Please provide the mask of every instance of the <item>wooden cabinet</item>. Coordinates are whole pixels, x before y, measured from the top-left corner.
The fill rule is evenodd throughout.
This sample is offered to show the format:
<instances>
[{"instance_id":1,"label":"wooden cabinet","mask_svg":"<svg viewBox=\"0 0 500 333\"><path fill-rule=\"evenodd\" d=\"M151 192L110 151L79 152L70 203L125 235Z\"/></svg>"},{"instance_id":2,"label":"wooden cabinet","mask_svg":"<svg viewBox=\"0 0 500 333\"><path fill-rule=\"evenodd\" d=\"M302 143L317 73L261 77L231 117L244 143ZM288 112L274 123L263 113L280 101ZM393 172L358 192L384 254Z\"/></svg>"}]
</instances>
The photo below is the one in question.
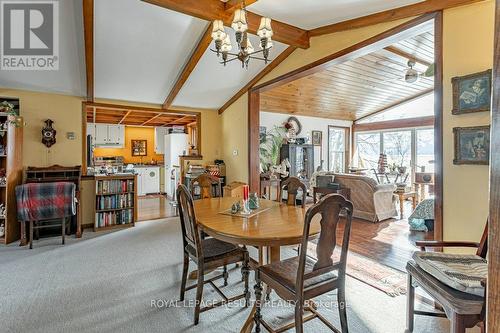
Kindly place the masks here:
<instances>
[{"instance_id":1,"label":"wooden cabinet","mask_svg":"<svg viewBox=\"0 0 500 333\"><path fill-rule=\"evenodd\" d=\"M314 149L313 145L306 144L302 145L292 144L285 144L281 146L280 155L280 162L287 158L289 161L291 166L289 170L291 176L295 176L308 181L312 175L314 171Z\"/></svg>"},{"instance_id":2,"label":"wooden cabinet","mask_svg":"<svg viewBox=\"0 0 500 333\"><path fill-rule=\"evenodd\" d=\"M125 126L123 125L110 124L92 123L87 123L87 134L93 135L93 141L95 146L100 146L123 147L125 142Z\"/></svg>"},{"instance_id":3,"label":"wooden cabinet","mask_svg":"<svg viewBox=\"0 0 500 333\"><path fill-rule=\"evenodd\" d=\"M158 154L164 154L165 152L165 141L164 137L168 134L168 129L165 127L155 127L155 140L154 145L155 153Z\"/></svg>"}]
</instances>

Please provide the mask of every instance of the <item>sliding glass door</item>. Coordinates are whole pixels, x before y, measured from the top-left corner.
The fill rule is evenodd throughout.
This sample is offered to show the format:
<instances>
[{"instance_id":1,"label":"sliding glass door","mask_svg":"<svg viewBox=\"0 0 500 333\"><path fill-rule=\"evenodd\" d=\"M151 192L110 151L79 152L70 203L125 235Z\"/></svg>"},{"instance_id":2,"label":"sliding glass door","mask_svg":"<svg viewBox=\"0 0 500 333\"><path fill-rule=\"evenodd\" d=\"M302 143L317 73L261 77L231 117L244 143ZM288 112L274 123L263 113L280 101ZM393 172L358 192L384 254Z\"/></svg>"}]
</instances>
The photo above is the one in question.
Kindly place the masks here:
<instances>
[{"instance_id":1,"label":"sliding glass door","mask_svg":"<svg viewBox=\"0 0 500 333\"><path fill-rule=\"evenodd\" d=\"M348 150L348 129L340 127L328 126L328 171L331 171L341 173L345 172L346 158L346 154Z\"/></svg>"},{"instance_id":2,"label":"sliding glass door","mask_svg":"<svg viewBox=\"0 0 500 333\"><path fill-rule=\"evenodd\" d=\"M385 132L382 133L382 145L384 153L387 155L387 162L390 170L396 170L401 167L406 169L409 173L412 165L412 133L408 130L403 131Z\"/></svg>"}]
</instances>

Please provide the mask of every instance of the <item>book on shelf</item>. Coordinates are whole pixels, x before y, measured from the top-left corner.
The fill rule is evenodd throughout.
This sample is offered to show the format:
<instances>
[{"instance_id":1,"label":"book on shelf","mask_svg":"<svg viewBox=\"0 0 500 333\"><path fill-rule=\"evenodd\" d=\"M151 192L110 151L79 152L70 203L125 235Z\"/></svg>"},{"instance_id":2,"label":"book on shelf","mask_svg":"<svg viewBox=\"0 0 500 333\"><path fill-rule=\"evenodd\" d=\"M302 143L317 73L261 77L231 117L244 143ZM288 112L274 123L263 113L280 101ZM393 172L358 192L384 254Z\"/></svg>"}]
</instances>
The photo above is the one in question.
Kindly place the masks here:
<instances>
[{"instance_id":1,"label":"book on shelf","mask_svg":"<svg viewBox=\"0 0 500 333\"><path fill-rule=\"evenodd\" d=\"M118 179L113 179L111 180L98 180L96 183L96 188L97 194L108 194L132 192L134 189L134 179L126 179L122 180Z\"/></svg>"},{"instance_id":2,"label":"book on shelf","mask_svg":"<svg viewBox=\"0 0 500 333\"><path fill-rule=\"evenodd\" d=\"M134 218L133 209L127 209L123 210L106 212L97 212L96 215L95 224L96 228L98 228L116 225L124 225L132 223Z\"/></svg>"},{"instance_id":3,"label":"book on shelf","mask_svg":"<svg viewBox=\"0 0 500 333\"><path fill-rule=\"evenodd\" d=\"M104 196L97 196L96 201L96 209L99 210L110 209L114 209L129 208L134 206L134 193L128 193L126 194L120 194Z\"/></svg>"}]
</instances>

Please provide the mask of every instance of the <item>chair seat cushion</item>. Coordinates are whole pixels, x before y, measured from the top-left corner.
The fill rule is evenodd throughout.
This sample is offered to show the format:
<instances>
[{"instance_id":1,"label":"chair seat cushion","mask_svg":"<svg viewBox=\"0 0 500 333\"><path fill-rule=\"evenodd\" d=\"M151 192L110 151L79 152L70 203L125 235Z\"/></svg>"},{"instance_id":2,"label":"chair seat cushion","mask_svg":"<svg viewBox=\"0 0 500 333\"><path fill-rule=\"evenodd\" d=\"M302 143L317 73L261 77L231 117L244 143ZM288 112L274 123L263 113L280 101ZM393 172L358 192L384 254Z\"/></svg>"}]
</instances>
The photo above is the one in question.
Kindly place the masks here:
<instances>
[{"instance_id":1,"label":"chair seat cushion","mask_svg":"<svg viewBox=\"0 0 500 333\"><path fill-rule=\"evenodd\" d=\"M232 253L233 252L238 252L243 251L241 248L234 244L229 243L213 238L207 238L202 241L203 250L205 259L209 259L212 260L218 257L224 256ZM196 250L192 246L188 245L187 250L191 255L196 256Z\"/></svg>"},{"instance_id":2,"label":"chair seat cushion","mask_svg":"<svg viewBox=\"0 0 500 333\"><path fill-rule=\"evenodd\" d=\"M259 270L263 273L269 276L280 283L292 292L296 291L295 289L297 274L299 263L299 256L277 262L259 267ZM304 290L319 285L328 281L334 281L338 277L333 272L330 272L308 279L304 281ZM312 272L315 262L312 258L306 257L305 274Z\"/></svg>"},{"instance_id":3,"label":"chair seat cushion","mask_svg":"<svg viewBox=\"0 0 500 333\"><path fill-rule=\"evenodd\" d=\"M418 251L413 254L413 258L419 267L429 274L433 276L441 282L457 290L468 293L480 296L484 296L484 288L481 284L482 280L486 279L488 270L487 261L482 257L475 255L455 254L436 252L424 252Z\"/></svg>"}]
</instances>

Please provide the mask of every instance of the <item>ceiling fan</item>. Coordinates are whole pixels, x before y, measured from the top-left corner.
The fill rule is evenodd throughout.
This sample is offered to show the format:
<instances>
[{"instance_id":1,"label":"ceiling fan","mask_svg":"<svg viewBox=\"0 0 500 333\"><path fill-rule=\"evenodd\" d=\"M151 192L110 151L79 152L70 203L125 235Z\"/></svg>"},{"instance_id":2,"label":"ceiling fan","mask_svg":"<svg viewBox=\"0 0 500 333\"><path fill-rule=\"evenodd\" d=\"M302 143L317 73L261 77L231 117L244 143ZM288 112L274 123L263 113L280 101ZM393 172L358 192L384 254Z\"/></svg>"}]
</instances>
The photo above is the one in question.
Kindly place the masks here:
<instances>
[{"instance_id":1,"label":"ceiling fan","mask_svg":"<svg viewBox=\"0 0 500 333\"><path fill-rule=\"evenodd\" d=\"M434 76L435 68L434 63L429 65L426 70L422 72L415 69L416 61L410 58L407 63L408 68L405 70L404 76L393 79L385 80L382 82L391 82L403 80L405 83L412 84L418 82L419 78L425 77L425 78Z\"/></svg>"}]
</instances>

